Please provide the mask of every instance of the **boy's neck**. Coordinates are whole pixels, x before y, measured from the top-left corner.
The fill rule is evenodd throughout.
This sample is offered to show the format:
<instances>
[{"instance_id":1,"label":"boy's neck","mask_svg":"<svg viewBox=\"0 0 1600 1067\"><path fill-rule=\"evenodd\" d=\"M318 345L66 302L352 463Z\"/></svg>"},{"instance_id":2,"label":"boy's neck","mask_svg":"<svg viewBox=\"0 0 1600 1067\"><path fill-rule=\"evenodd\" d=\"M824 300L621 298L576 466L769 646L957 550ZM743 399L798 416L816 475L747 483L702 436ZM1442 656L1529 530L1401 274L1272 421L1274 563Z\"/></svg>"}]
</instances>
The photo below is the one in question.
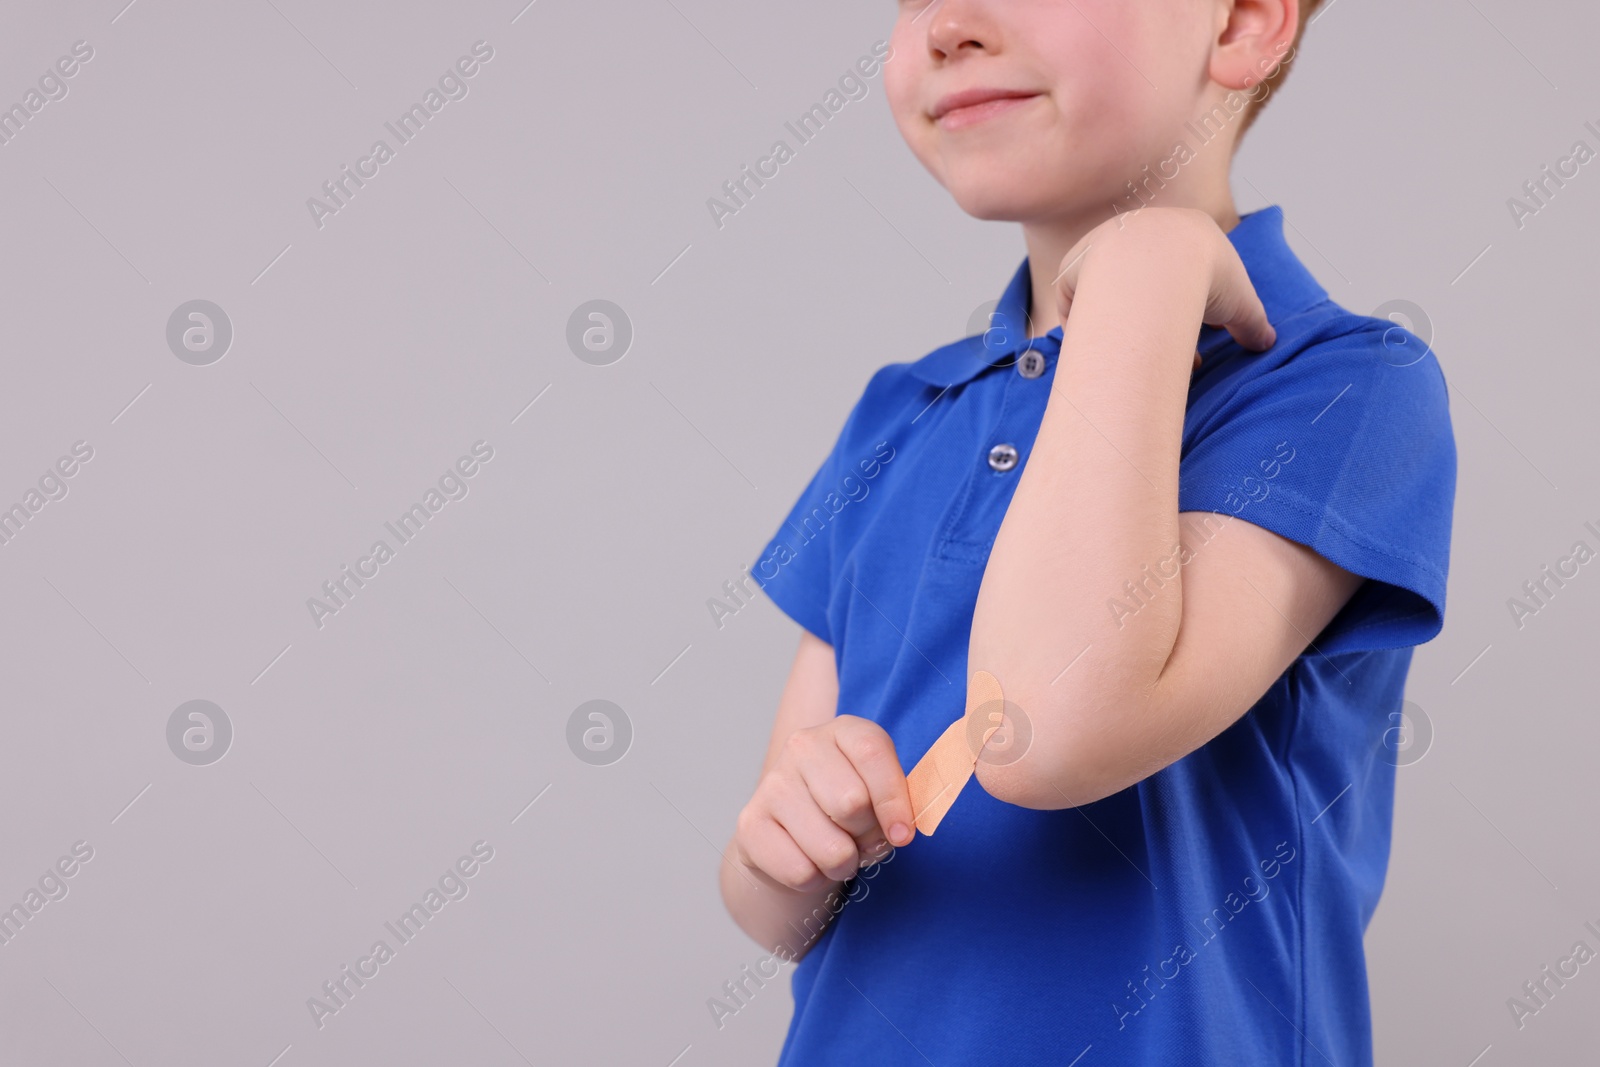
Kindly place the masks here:
<instances>
[{"instance_id":1,"label":"boy's neck","mask_svg":"<svg viewBox=\"0 0 1600 1067\"><path fill-rule=\"evenodd\" d=\"M1039 337L1061 323L1056 305L1055 282L1067 254L1085 234L1108 218L1105 210L1101 208L1078 215L1025 222L1023 227L1031 278L1028 309L1030 337ZM1175 198L1158 206L1192 207L1204 210L1214 218L1226 234L1241 220L1225 183L1220 192L1206 203L1181 201Z\"/></svg>"}]
</instances>

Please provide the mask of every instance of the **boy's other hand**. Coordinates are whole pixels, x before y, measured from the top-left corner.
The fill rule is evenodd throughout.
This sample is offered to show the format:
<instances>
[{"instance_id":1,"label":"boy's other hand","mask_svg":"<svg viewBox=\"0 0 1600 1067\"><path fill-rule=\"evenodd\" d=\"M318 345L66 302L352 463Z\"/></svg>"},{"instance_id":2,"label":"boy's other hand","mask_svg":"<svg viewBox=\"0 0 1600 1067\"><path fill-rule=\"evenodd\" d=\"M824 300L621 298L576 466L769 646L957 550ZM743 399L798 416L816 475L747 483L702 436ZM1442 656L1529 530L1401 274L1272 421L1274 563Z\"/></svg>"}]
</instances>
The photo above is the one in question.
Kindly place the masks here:
<instances>
[{"instance_id":1,"label":"boy's other hand","mask_svg":"<svg viewBox=\"0 0 1600 1067\"><path fill-rule=\"evenodd\" d=\"M780 756L763 776L752 797L738 817L734 842L740 863L782 885L801 892L819 889L829 882L846 881L863 866L883 859L888 844L903 845L914 836L909 788L891 737L876 723L858 716L838 715L824 723L798 731L788 737Z\"/></svg>"},{"instance_id":2,"label":"boy's other hand","mask_svg":"<svg viewBox=\"0 0 1600 1067\"><path fill-rule=\"evenodd\" d=\"M1266 351L1276 340L1275 332L1236 249L1212 216L1196 208L1149 207L1118 215L1094 228L1075 244L1063 258L1055 287L1061 323L1067 324L1073 302L1085 272L1109 269L1124 272L1131 285L1143 278L1159 276L1163 269L1187 263L1205 282L1207 288L1202 323L1227 330L1240 345L1250 351Z\"/></svg>"}]
</instances>

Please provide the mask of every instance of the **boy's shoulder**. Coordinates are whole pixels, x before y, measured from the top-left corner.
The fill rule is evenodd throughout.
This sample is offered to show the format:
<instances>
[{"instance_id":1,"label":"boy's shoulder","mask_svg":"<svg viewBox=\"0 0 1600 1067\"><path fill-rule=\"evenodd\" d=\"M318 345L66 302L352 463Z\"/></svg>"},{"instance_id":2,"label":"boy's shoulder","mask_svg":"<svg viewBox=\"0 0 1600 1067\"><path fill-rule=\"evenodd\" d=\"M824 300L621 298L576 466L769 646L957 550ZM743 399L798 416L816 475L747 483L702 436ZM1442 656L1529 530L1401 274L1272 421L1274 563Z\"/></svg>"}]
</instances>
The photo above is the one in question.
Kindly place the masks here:
<instances>
[{"instance_id":1,"label":"boy's shoulder","mask_svg":"<svg viewBox=\"0 0 1600 1067\"><path fill-rule=\"evenodd\" d=\"M1327 297L1273 324L1280 335L1274 349L1284 349L1285 362L1311 351L1322 357L1369 361L1392 367L1427 366L1442 383L1443 373L1431 347L1432 335L1431 319L1419 305L1407 300L1388 300L1365 314L1354 311ZM1226 334L1207 327L1203 334Z\"/></svg>"},{"instance_id":2,"label":"boy's shoulder","mask_svg":"<svg viewBox=\"0 0 1600 1067\"><path fill-rule=\"evenodd\" d=\"M1366 314L1355 312L1326 297L1274 322L1278 335L1276 344L1264 353L1250 353L1236 344L1226 332L1206 327L1201 336L1202 365L1190 388L1191 415L1203 415L1209 410L1297 398L1315 404L1310 418L1315 422L1336 402L1374 414L1403 415L1412 424L1409 429L1450 435L1448 385L1433 346L1431 322L1425 311L1412 301L1390 300Z\"/></svg>"}]
</instances>

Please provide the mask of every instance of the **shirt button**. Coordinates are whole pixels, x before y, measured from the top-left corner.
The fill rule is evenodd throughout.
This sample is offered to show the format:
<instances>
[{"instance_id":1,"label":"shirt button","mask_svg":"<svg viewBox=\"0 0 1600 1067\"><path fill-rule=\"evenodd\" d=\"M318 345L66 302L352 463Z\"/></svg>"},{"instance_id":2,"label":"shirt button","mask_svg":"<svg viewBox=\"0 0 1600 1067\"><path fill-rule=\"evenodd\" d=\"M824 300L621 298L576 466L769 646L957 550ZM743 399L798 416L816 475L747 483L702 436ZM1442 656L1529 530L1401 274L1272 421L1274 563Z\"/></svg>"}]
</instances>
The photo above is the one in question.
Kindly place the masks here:
<instances>
[{"instance_id":1,"label":"shirt button","mask_svg":"<svg viewBox=\"0 0 1600 1067\"><path fill-rule=\"evenodd\" d=\"M1018 373L1025 379L1034 379L1039 377L1044 373L1046 366L1046 359L1039 350L1030 348L1021 354L1017 359L1016 364Z\"/></svg>"},{"instance_id":2,"label":"shirt button","mask_svg":"<svg viewBox=\"0 0 1600 1067\"><path fill-rule=\"evenodd\" d=\"M999 444L990 449L988 456L988 463L993 470L1000 472L1009 471L1016 466L1019 456L1018 450L1012 444Z\"/></svg>"}]
</instances>

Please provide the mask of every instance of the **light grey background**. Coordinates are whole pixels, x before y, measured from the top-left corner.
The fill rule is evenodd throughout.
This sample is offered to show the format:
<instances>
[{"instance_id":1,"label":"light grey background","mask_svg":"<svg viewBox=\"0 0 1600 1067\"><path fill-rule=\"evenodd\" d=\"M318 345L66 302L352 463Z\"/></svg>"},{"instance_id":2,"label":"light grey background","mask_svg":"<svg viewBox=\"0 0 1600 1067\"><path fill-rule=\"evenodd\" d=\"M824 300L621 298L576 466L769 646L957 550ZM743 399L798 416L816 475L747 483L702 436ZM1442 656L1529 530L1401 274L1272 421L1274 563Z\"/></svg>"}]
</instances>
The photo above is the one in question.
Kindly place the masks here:
<instances>
[{"instance_id":1,"label":"light grey background","mask_svg":"<svg viewBox=\"0 0 1600 1067\"><path fill-rule=\"evenodd\" d=\"M719 231L705 203L890 31L892 3L769 5L693 0L313 4L304 0L9 3L0 17L0 104L17 100L80 38L95 55L0 153L0 505L9 506L80 439L95 455L1 552L0 905L10 905L79 839L95 855L0 953L0 1064L759 1064L774 1060L791 1008L783 980L717 1028L706 1002L762 954L722 911L716 855L751 789L798 629L763 599L716 627L705 603L757 555L821 459L872 371L959 337L1023 256L1018 228L969 220L919 167L893 129L879 78ZM1446 632L1417 652L1408 692L1436 732L1426 758L1401 770L1390 878L1367 940L1379 1063L1569 1064L1594 1056L1600 965L1590 965L1519 1031L1506 1001L1600 922L1600 867L1591 806L1600 738L1593 707L1600 564L1587 567L1519 630L1506 601L1600 522L1594 326L1600 163L1590 165L1519 231L1505 201L1600 122L1593 6L1480 0L1402 5L1336 0L1310 28L1291 78L1243 143L1234 184L1240 210L1282 204L1291 242L1338 302L1363 313L1398 298L1426 308L1447 378L1461 462ZM495 57L345 208L317 229L305 205L480 38ZM320 631L304 606L480 438L495 458ZM305 1004L480 838L495 857L320 1030ZM624 359L594 367L566 348L568 316L589 299L614 300L636 330ZM191 367L166 347L167 317L192 298L224 308L235 338L220 362ZM568 750L568 715L597 697L617 702L635 729L622 761L591 767ZM223 707L236 733L223 760L194 767L167 748L168 716L196 698Z\"/></svg>"}]
</instances>

